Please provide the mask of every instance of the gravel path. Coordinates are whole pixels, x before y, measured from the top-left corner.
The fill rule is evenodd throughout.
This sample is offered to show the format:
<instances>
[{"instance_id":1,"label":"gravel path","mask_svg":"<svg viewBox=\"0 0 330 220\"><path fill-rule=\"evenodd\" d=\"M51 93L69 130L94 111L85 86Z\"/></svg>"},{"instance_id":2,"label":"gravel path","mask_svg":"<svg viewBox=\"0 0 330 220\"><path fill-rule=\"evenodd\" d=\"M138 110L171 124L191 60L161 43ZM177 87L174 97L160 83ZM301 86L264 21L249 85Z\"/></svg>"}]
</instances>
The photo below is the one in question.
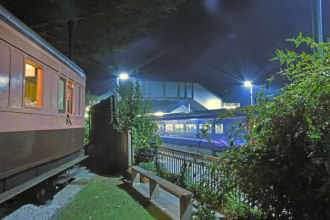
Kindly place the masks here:
<instances>
[{"instance_id":1,"label":"gravel path","mask_svg":"<svg viewBox=\"0 0 330 220\"><path fill-rule=\"evenodd\" d=\"M75 176L75 180L56 194L55 194L53 199L49 201L45 205L37 206L32 204L28 204L21 207L9 215L2 219L5 220L18 220L16 219L25 220L46 220L50 219L57 214L57 212L63 208L69 203L73 200L77 193L81 191L88 182L97 176L85 168L73 168L79 173Z\"/></svg>"}]
</instances>

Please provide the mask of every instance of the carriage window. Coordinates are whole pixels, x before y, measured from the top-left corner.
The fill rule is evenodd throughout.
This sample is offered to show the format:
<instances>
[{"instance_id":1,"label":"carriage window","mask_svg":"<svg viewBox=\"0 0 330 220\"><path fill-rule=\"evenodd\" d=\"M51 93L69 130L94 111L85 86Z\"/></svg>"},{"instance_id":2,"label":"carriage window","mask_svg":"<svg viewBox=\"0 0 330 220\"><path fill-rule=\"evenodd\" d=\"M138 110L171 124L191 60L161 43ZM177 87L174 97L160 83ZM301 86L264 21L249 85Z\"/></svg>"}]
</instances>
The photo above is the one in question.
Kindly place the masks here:
<instances>
[{"instance_id":1,"label":"carriage window","mask_svg":"<svg viewBox=\"0 0 330 220\"><path fill-rule=\"evenodd\" d=\"M207 132L205 133L210 133L208 134L212 133L212 125L210 124L199 124L199 130L200 132L202 128L207 129Z\"/></svg>"},{"instance_id":2,"label":"carriage window","mask_svg":"<svg viewBox=\"0 0 330 220\"><path fill-rule=\"evenodd\" d=\"M196 131L196 124L186 124L186 132L188 132L195 133Z\"/></svg>"},{"instance_id":3,"label":"carriage window","mask_svg":"<svg viewBox=\"0 0 330 220\"><path fill-rule=\"evenodd\" d=\"M65 111L65 79L61 78L60 77L59 84L59 91L58 108L58 112L60 113L64 113Z\"/></svg>"},{"instance_id":4,"label":"carriage window","mask_svg":"<svg viewBox=\"0 0 330 220\"><path fill-rule=\"evenodd\" d=\"M165 127L165 125L163 124L157 124L158 128L158 130L159 132L164 131Z\"/></svg>"},{"instance_id":5,"label":"carriage window","mask_svg":"<svg viewBox=\"0 0 330 220\"><path fill-rule=\"evenodd\" d=\"M41 68L37 65L29 61L26 61L25 66L25 89L24 102L25 106L30 106L41 107L42 87L42 73Z\"/></svg>"},{"instance_id":6,"label":"carriage window","mask_svg":"<svg viewBox=\"0 0 330 220\"><path fill-rule=\"evenodd\" d=\"M215 134L223 134L224 130L223 129L223 124L222 123L220 124L215 124Z\"/></svg>"},{"instance_id":7,"label":"carriage window","mask_svg":"<svg viewBox=\"0 0 330 220\"><path fill-rule=\"evenodd\" d=\"M175 124L175 132L183 132L184 130L184 124Z\"/></svg>"},{"instance_id":8,"label":"carriage window","mask_svg":"<svg viewBox=\"0 0 330 220\"><path fill-rule=\"evenodd\" d=\"M173 132L174 128L173 130L173 124L166 124L166 132Z\"/></svg>"},{"instance_id":9,"label":"carriage window","mask_svg":"<svg viewBox=\"0 0 330 220\"><path fill-rule=\"evenodd\" d=\"M78 90L78 100L77 98L78 102L77 108L78 107L77 115L80 115L81 113L81 109L80 111L81 107L81 89L79 85Z\"/></svg>"},{"instance_id":10,"label":"carriage window","mask_svg":"<svg viewBox=\"0 0 330 220\"><path fill-rule=\"evenodd\" d=\"M70 82L68 82L67 93L67 112L68 114L72 114L73 112L73 98L74 84Z\"/></svg>"}]
</instances>

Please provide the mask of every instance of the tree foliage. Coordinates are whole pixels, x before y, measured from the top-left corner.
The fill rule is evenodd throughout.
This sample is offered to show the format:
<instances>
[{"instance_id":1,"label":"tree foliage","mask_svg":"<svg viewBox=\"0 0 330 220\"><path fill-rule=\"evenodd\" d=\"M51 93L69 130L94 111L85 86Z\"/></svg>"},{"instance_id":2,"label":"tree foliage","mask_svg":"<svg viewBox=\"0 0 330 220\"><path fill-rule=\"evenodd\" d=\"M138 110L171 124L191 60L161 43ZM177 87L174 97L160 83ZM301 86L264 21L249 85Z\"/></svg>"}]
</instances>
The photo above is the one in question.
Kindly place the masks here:
<instances>
[{"instance_id":1,"label":"tree foliage","mask_svg":"<svg viewBox=\"0 0 330 220\"><path fill-rule=\"evenodd\" d=\"M283 67L278 74L285 79L286 83L275 95L269 95L257 94L257 105L244 108L245 118L245 125L238 129L247 131L236 136L236 138L245 139L243 147L237 147L232 144L231 150L226 152L224 157L228 162L225 167L231 171L235 178L236 186L242 193L247 201L258 208L266 214L267 218L284 219L330 219L330 148L329 139L330 80L329 76L330 58L330 50L329 43L315 43L312 38L304 37L300 34L297 38L287 40L295 44L297 50L277 50L273 61L279 61ZM273 81L274 77L268 80Z\"/></svg>"},{"instance_id":2,"label":"tree foliage","mask_svg":"<svg viewBox=\"0 0 330 220\"><path fill-rule=\"evenodd\" d=\"M117 123L114 124L115 129L118 131L130 131L132 135L132 139L135 153L135 162L138 163L140 157L139 157L142 152L149 152L150 145L153 143L158 144L159 142L159 137L156 133L157 129L157 125L154 117L151 113L151 102L144 97L144 88L140 86L139 81L133 82L132 80L128 80L128 81L120 85L117 89L117 102L116 107L118 111L116 113Z\"/></svg>"},{"instance_id":3,"label":"tree foliage","mask_svg":"<svg viewBox=\"0 0 330 220\"><path fill-rule=\"evenodd\" d=\"M7 9L62 53L68 56L68 20L74 20L75 24L73 33L74 45L74 51L73 60L88 73L101 73L105 78L109 77L109 72L116 68L109 58L113 51L123 48L144 35L152 32L156 23L161 19L177 10L180 5L186 0L114 0L31 0L0 0L0 4ZM93 77L88 80L93 82Z\"/></svg>"}]
</instances>

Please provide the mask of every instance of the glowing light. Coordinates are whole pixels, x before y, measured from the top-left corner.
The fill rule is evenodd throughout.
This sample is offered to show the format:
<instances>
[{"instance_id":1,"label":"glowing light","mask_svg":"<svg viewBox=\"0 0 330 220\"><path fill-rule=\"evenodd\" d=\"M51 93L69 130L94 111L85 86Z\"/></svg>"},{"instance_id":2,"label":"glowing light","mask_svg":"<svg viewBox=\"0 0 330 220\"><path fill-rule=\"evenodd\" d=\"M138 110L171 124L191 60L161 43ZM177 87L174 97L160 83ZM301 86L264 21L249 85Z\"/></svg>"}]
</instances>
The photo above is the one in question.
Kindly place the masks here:
<instances>
[{"instance_id":1,"label":"glowing light","mask_svg":"<svg viewBox=\"0 0 330 220\"><path fill-rule=\"evenodd\" d=\"M120 75L119 73L119 78L123 80L125 80L129 78L129 75L126 73L121 73Z\"/></svg>"},{"instance_id":2,"label":"glowing light","mask_svg":"<svg viewBox=\"0 0 330 220\"><path fill-rule=\"evenodd\" d=\"M25 65L25 76L28 77L35 77L36 69L35 67L27 63Z\"/></svg>"},{"instance_id":3,"label":"glowing light","mask_svg":"<svg viewBox=\"0 0 330 220\"><path fill-rule=\"evenodd\" d=\"M164 115L166 113L162 112L155 112L154 115L159 117Z\"/></svg>"},{"instance_id":4,"label":"glowing light","mask_svg":"<svg viewBox=\"0 0 330 220\"><path fill-rule=\"evenodd\" d=\"M86 106L85 109L85 118L88 118L89 114L89 113L91 106Z\"/></svg>"},{"instance_id":5,"label":"glowing light","mask_svg":"<svg viewBox=\"0 0 330 220\"><path fill-rule=\"evenodd\" d=\"M244 86L248 87L252 87L252 83L249 81L245 81L244 84Z\"/></svg>"},{"instance_id":6,"label":"glowing light","mask_svg":"<svg viewBox=\"0 0 330 220\"><path fill-rule=\"evenodd\" d=\"M0 76L0 87L4 87L7 86L8 82L9 82L9 78L8 77L4 77Z\"/></svg>"},{"instance_id":7,"label":"glowing light","mask_svg":"<svg viewBox=\"0 0 330 220\"><path fill-rule=\"evenodd\" d=\"M221 100L220 100L216 98L212 98L208 99L205 105L206 108L210 110L213 109L221 109Z\"/></svg>"}]
</instances>

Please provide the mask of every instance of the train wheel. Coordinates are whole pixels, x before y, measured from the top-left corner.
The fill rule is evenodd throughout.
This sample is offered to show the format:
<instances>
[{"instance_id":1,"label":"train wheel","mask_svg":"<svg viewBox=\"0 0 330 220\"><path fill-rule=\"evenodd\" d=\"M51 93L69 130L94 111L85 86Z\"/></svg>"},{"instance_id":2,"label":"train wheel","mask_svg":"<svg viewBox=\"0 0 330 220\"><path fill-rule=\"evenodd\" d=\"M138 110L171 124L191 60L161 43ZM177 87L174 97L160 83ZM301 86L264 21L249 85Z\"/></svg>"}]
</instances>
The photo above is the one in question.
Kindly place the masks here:
<instances>
[{"instance_id":1,"label":"train wheel","mask_svg":"<svg viewBox=\"0 0 330 220\"><path fill-rule=\"evenodd\" d=\"M54 179L50 179L45 181L37 185L23 194L23 197L25 201L31 203L41 205L41 204L45 204L48 200L52 199L56 191L55 182L55 180Z\"/></svg>"}]
</instances>

